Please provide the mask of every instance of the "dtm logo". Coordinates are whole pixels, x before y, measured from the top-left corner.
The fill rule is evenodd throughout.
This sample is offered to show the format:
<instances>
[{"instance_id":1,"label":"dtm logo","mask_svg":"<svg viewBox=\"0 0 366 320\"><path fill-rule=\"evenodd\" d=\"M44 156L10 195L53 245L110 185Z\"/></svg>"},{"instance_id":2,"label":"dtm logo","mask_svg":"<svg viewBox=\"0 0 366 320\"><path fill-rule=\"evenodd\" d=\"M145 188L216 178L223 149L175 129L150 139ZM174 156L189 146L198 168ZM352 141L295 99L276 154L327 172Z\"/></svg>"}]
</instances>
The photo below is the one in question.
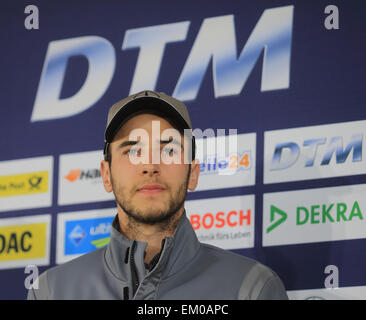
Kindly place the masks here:
<instances>
[{"instance_id":1,"label":"dtm logo","mask_svg":"<svg viewBox=\"0 0 366 320\"><path fill-rule=\"evenodd\" d=\"M325 137L314 139L305 140L301 146L294 142L290 142L280 143L275 146L272 160L270 170L281 170L286 169L293 165L298 161L301 150L309 156L303 159L303 167L310 167L314 166L315 159L319 151L318 146L325 145L324 151L321 157L320 166L328 165L334 155L336 164L344 163L349 157L352 162L357 162L362 161L362 148L363 134L354 134L351 138L347 145L345 144L342 136L331 137L330 139L325 138ZM287 148L287 157L283 157L284 152ZM350 154L353 149L353 154L350 158Z\"/></svg>"},{"instance_id":2,"label":"dtm logo","mask_svg":"<svg viewBox=\"0 0 366 320\"><path fill-rule=\"evenodd\" d=\"M240 39L241 44L245 42L236 33L233 15L218 16L204 19L180 75L172 95L181 100L195 100L208 68L211 64L215 98L236 95L241 93L250 74L264 50L262 68L261 91L279 90L288 88L289 84L293 14L293 6L284 6L265 10L258 20L244 46L238 55L236 39ZM94 105L109 88L116 66L116 50L109 40L98 36L85 36L74 38L51 41L48 47L32 114L31 122L69 117L84 111ZM126 30L121 50L140 49L130 89L130 94L148 89L155 90L166 47L172 43L185 41L191 21L173 23ZM77 93L67 98L59 99L69 58L74 56L84 56L88 61L88 74L85 81ZM121 48L119 42L116 47Z\"/></svg>"},{"instance_id":3,"label":"dtm logo","mask_svg":"<svg viewBox=\"0 0 366 320\"><path fill-rule=\"evenodd\" d=\"M109 243L110 239L111 224L114 217L106 217L104 218L100 218L80 220L76 220L66 221L65 226L65 255L84 254L99 248L103 247Z\"/></svg>"},{"instance_id":4,"label":"dtm logo","mask_svg":"<svg viewBox=\"0 0 366 320\"><path fill-rule=\"evenodd\" d=\"M364 139L366 135L366 121L357 121L299 128L270 131L265 132L264 169L264 183L272 183L288 181L304 180L324 178L340 176L366 174L366 151Z\"/></svg>"}]
</instances>

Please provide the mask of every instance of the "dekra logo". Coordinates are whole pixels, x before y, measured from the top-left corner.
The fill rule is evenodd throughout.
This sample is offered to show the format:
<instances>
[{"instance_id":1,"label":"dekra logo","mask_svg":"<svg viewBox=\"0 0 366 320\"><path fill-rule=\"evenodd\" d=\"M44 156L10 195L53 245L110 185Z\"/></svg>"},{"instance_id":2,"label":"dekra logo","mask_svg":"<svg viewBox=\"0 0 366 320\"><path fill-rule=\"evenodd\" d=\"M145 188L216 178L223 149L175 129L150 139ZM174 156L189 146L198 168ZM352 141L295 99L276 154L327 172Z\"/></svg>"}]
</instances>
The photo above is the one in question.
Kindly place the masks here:
<instances>
[{"instance_id":1,"label":"dekra logo","mask_svg":"<svg viewBox=\"0 0 366 320\"><path fill-rule=\"evenodd\" d=\"M364 220L358 201L354 201L351 206L343 202L326 204L316 204L309 206L296 206L296 216L295 225L298 227L308 224L315 225L313 224L340 223L350 221L354 219ZM272 223L266 230L267 234L278 227L287 220L288 215L289 214L273 205L270 206L270 222Z\"/></svg>"}]
</instances>

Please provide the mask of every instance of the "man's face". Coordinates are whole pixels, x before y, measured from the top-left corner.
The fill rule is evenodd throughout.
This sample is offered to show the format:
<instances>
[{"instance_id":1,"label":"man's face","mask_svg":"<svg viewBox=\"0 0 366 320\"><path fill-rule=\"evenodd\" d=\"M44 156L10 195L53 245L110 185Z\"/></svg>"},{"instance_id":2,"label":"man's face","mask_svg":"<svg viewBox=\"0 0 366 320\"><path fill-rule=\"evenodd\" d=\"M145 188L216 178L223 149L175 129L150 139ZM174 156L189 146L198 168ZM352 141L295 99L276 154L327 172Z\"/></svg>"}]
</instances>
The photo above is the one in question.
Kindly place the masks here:
<instances>
[{"instance_id":1,"label":"man's face","mask_svg":"<svg viewBox=\"0 0 366 320\"><path fill-rule=\"evenodd\" d=\"M181 134L178 143L173 145L162 138L161 134L164 130L173 128L167 120L156 115L150 114L140 114L128 120L119 130L109 147L112 157L111 167L107 162L102 161L102 175L105 188L108 192L113 191L118 205L122 211L137 222L151 224L167 221L175 215L178 211L182 210L187 190L194 190L198 182L199 164L194 162L190 165L184 163L184 142ZM142 139L130 138L135 129L143 129L148 134ZM180 163L163 163L167 155L174 157L180 157ZM153 120L155 125L159 120L160 134L153 136ZM143 151L145 162L136 164L136 161ZM157 162L156 154L160 158Z\"/></svg>"}]
</instances>

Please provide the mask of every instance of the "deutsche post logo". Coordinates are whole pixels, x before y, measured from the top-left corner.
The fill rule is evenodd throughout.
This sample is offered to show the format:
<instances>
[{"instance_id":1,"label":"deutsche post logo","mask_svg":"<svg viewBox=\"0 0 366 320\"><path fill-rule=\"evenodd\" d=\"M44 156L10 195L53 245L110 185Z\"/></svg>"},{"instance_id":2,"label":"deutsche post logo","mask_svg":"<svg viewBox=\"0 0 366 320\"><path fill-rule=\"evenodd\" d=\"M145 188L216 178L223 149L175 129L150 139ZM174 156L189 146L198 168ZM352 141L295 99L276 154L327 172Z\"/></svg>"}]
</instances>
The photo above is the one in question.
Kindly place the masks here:
<instances>
[{"instance_id":1,"label":"deutsche post logo","mask_svg":"<svg viewBox=\"0 0 366 320\"><path fill-rule=\"evenodd\" d=\"M33 194L40 193L44 193L48 191L48 171L37 172L25 173L14 175L0 176L0 197L16 196L21 195Z\"/></svg>"}]
</instances>

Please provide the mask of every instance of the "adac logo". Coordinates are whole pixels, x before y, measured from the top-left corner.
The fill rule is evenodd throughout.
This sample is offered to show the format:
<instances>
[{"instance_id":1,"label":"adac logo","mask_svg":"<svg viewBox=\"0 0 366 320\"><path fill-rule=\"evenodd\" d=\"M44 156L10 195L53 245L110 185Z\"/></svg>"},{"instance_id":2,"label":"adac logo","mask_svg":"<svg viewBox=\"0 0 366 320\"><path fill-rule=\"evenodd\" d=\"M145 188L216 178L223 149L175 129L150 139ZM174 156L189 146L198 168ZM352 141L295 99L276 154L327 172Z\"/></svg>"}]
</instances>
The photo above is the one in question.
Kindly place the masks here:
<instances>
[{"instance_id":1,"label":"adac logo","mask_svg":"<svg viewBox=\"0 0 366 320\"><path fill-rule=\"evenodd\" d=\"M47 223L35 223L37 224L21 225L15 225L0 227L0 262L11 261L16 261L25 259L44 258L46 254L46 243Z\"/></svg>"},{"instance_id":2,"label":"adac logo","mask_svg":"<svg viewBox=\"0 0 366 320\"><path fill-rule=\"evenodd\" d=\"M77 169L71 169L67 175L63 177L67 180L72 183L78 180L92 180L97 179L101 177L101 173L99 169L89 169L85 170Z\"/></svg>"},{"instance_id":3,"label":"adac logo","mask_svg":"<svg viewBox=\"0 0 366 320\"><path fill-rule=\"evenodd\" d=\"M40 172L34 172L18 174L14 175L0 176L0 197L16 196L21 195L33 194L40 193L44 193L48 191L48 171L42 171Z\"/></svg>"},{"instance_id":4,"label":"adac logo","mask_svg":"<svg viewBox=\"0 0 366 320\"><path fill-rule=\"evenodd\" d=\"M208 156L201 162L200 167L200 174L203 175L214 174L218 174L222 175L231 174L244 170L249 170L252 166L252 157L250 151L246 151L241 153L235 153L225 158L219 158L215 155Z\"/></svg>"}]
</instances>

